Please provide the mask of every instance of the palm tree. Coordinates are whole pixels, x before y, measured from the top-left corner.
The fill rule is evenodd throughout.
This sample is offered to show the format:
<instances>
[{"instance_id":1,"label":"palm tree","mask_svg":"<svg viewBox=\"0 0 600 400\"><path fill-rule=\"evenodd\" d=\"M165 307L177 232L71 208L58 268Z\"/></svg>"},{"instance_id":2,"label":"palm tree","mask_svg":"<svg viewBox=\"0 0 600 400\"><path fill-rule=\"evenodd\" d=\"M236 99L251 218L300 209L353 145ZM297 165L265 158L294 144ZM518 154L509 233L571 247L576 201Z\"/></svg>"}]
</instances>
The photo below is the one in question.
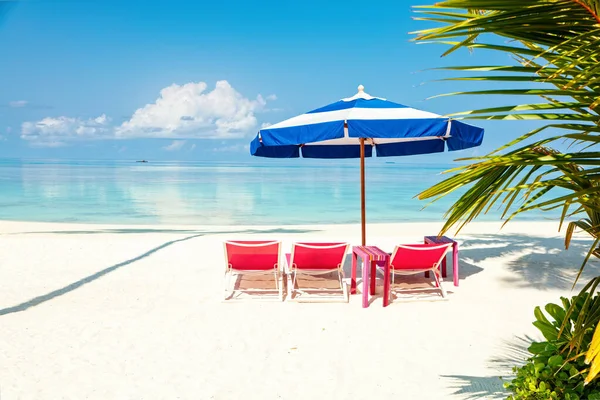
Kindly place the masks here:
<instances>
[{"instance_id":1,"label":"palm tree","mask_svg":"<svg viewBox=\"0 0 600 400\"><path fill-rule=\"evenodd\" d=\"M593 255L600 257L598 246L600 242L600 152L596 147L600 142L600 0L446 0L431 6L416 7L417 19L434 23L436 27L416 32L416 41L441 43L450 46L445 55L462 48L471 50L484 49L508 54L515 59L514 65L458 66L444 69L475 73L449 79L473 82L501 82L514 88L459 92L446 95L498 95L523 96L525 103L456 113L451 116L466 119L508 120L536 120L541 125L485 156L466 159L470 164L451 170L450 177L419 194L419 198L435 201L460 189L466 190L449 209L442 233L454 227L458 229L495 206L501 209L507 223L518 214L532 210L555 211L560 218L559 228L569 220L564 240L567 249L574 231L578 228L588 233L594 240L582 265ZM590 351L590 357L600 351L600 330L595 337L598 351ZM600 360L596 360L592 371L600 369ZM507 39L499 44L493 37Z\"/></svg>"}]
</instances>

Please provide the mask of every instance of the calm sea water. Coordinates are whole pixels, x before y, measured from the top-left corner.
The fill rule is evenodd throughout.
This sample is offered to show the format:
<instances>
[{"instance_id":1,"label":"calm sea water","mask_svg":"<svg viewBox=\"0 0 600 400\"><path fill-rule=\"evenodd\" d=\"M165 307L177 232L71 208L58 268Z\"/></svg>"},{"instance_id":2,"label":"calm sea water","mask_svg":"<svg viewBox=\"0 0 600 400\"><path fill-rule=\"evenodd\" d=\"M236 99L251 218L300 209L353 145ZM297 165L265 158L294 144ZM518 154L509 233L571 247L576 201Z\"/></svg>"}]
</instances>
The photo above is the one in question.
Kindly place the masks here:
<instances>
[{"instance_id":1,"label":"calm sea water","mask_svg":"<svg viewBox=\"0 0 600 400\"><path fill-rule=\"evenodd\" d=\"M152 162L148 163L97 161L45 161L0 160L0 220L139 224L191 224L224 225L250 224L257 225L330 223L356 223L360 221L360 180L358 160L328 161L301 160L265 160L243 163L207 162L188 163L176 162ZM419 165L367 160L367 220L374 222L440 221L452 200L446 199L421 210L427 203L413 198L419 192L441 180L440 173L451 165ZM499 219L496 213L481 218L489 220ZM539 215L532 214L525 217L539 219Z\"/></svg>"}]
</instances>

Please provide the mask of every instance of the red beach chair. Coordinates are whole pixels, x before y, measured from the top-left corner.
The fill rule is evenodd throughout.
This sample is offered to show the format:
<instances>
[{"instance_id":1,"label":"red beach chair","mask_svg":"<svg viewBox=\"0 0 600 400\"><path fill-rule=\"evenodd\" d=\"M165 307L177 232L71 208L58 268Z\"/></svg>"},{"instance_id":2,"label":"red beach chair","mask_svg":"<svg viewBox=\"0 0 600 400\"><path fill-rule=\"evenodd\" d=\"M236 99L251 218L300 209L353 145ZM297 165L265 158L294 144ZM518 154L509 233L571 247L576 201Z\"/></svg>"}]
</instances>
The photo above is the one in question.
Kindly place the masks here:
<instances>
[{"instance_id":1,"label":"red beach chair","mask_svg":"<svg viewBox=\"0 0 600 400\"><path fill-rule=\"evenodd\" d=\"M442 285L442 278L440 270L440 266L452 244L451 242L446 244L422 244L398 245L392 254L390 260L391 282L394 282L395 275L412 275L421 273L431 271L437 288L439 289L443 298L446 298L446 292ZM424 291L430 289L420 289ZM391 294L391 285L389 285Z\"/></svg>"},{"instance_id":2,"label":"red beach chair","mask_svg":"<svg viewBox=\"0 0 600 400\"><path fill-rule=\"evenodd\" d=\"M296 292L304 294L311 294L308 292L323 291L327 291L327 289L300 288L296 289L298 275L322 275L334 272L337 272L343 302L349 301L347 286L343 279L344 277L343 266L349 247L349 243L293 243L291 254L286 254L287 266L286 272L288 276L288 295L289 299L293 299ZM309 300L321 300L325 298L312 296Z\"/></svg>"},{"instance_id":3,"label":"red beach chair","mask_svg":"<svg viewBox=\"0 0 600 400\"><path fill-rule=\"evenodd\" d=\"M225 252L226 269L225 274L225 300L233 298L236 292L234 285L232 288L231 278L236 275L266 275L273 274L275 281L275 289L251 289L237 290L240 292L277 292L279 300L283 301L283 276L282 271L279 265L281 246L281 242L277 241L228 241L224 242Z\"/></svg>"}]
</instances>

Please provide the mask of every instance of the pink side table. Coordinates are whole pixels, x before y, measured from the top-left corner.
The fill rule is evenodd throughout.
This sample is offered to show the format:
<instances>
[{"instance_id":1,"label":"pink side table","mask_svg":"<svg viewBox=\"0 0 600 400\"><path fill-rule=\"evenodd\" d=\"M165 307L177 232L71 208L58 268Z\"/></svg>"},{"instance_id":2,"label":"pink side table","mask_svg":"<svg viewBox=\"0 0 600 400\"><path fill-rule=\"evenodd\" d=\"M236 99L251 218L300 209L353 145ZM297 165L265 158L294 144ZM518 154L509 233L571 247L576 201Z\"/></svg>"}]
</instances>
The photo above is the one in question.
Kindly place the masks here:
<instances>
[{"instance_id":1,"label":"pink side table","mask_svg":"<svg viewBox=\"0 0 600 400\"><path fill-rule=\"evenodd\" d=\"M389 254L375 246L353 246L352 253L351 294L356 294L356 276L357 260L359 256L362 260L362 279L363 283L362 304L363 309L369 307L369 294L374 295L376 286L376 268L377 264L384 263L384 289L383 306L386 307L389 303L389 295L390 279L389 262L390 258ZM369 289L366 288L368 284Z\"/></svg>"},{"instance_id":2,"label":"pink side table","mask_svg":"<svg viewBox=\"0 0 600 400\"><path fill-rule=\"evenodd\" d=\"M438 237L436 236L424 236L424 244L437 244L452 243L453 267L453 278L454 286L459 286L459 276L458 253L458 243L454 240L445 236ZM442 262L442 277L447 277L447 272L446 257ZM426 276L428 277L430 273L426 272Z\"/></svg>"}]
</instances>

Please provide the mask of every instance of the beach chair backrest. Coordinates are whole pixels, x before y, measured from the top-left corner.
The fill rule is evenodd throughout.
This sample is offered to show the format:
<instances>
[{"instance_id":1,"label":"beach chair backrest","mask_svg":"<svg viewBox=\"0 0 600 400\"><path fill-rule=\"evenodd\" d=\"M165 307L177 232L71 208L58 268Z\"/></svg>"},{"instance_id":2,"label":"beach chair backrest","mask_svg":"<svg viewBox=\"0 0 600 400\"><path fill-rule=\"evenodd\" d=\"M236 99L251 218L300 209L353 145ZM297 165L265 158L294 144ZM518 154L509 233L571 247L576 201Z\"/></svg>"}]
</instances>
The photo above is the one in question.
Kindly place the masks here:
<instances>
[{"instance_id":1,"label":"beach chair backrest","mask_svg":"<svg viewBox=\"0 0 600 400\"><path fill-rule=\"evenodd\" d=\"M391 256L390 267L394 269L416 270L421 269L429 269L441 263L452 243L448 243L446 244L422 244L400 245L397 246Z\"/></svg>"},{"instance_id":2,"label":"beach chair backrest","mask_svg":"<svg viewBox=\"0 0 600 400\"><path fill-rule=\"evenodd\" d=\"M326 270L331 270L343 265L346 254L348 250L349 244L337 242L335 243L294 243L292 249L291 258L291 262L297 269L317 270L321 269Z\"/></svg>"},{"instance_id":3,"label":"beach chair backrest","mask_svg":"<svg viewBox=\"0 0 600 400\"><path fill-rule=\"evenodd\" d=\"M277 241L225 241L225 247L226 265L236 270L242 270L253 271L274 269L279 267L280 251L281 243Z\"/></svg>"}]
</instances>

